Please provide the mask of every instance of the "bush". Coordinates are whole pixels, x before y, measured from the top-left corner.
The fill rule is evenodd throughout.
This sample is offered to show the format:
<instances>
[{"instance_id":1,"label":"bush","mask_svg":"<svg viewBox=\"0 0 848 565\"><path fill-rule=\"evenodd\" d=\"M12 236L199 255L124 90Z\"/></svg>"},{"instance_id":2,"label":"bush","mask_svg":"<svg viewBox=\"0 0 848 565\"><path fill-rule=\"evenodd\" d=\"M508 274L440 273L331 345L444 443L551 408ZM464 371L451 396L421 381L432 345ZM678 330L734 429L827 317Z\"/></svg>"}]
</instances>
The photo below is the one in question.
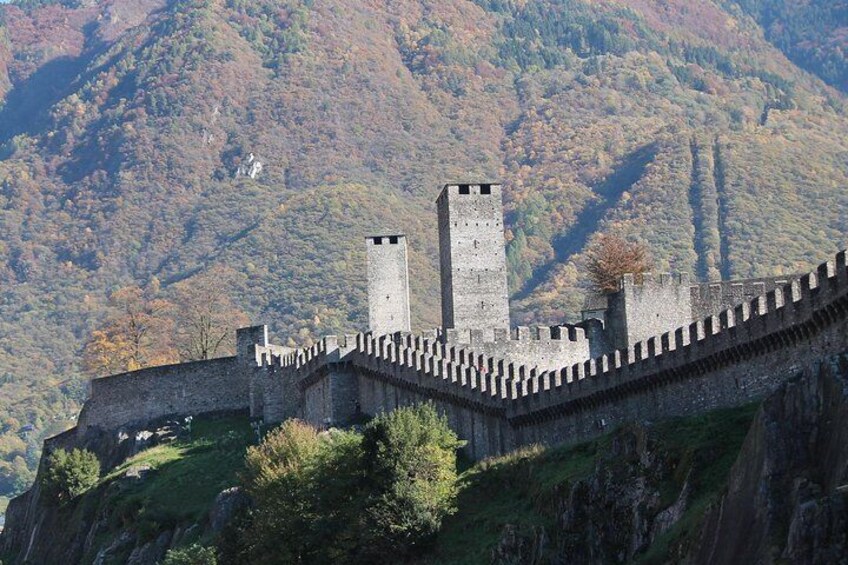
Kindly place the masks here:
<instances>
[{"instance_id":1,"label":"bush","mask_svg":"<svg viewBox=\"0 0 848 565\"><path fill-rule=\"evenodd\" d=\"M379 563L416 553L435 537L443 518L455 510L456 484L456 449L463 445L431 405L405 408L377 418L367 425L362 433L334 430L322 433L301 422L289 421L267 436L261 445L248 449L244 482L256 505L249 523L243 527L242 543L235 560L253 563L337 562L356 563Z\"/></svg>"},{"instance_id":2,"label":"bush","mask_svg":"<svg viewBox=\"0 0 848 565\"><path fill-rule=\"evenodd\" d=\"M49 456L47 468L42 479L42 485L46 492L60 502L66 502L83 494L98 483L100 474L100 464L96 455L88 450L74 449L68 452L63 449L58 449Z\"/></svg>"},{"instance_id":3,"label":"bush","mask_svg":"<svg viewBox=\"0 0 848 565\"><path fill-rule=\"evenodd\" d=\"M378 417L364 429L363 448L366 480L370 497L366 513L367 519L365 548L374 561L389 555L397 557L407 553L413 553L433 540L444 518L455 511L455 500L457 492L456 451L463 444L448 426L446 421L430 404L398 410Z\"/></svg>"},{"instance_id":4,"label":"bush","mask_svg":"<svg viewBox=\"0 0 848 565\"><path fill-rule=\"evenodd\" d=\"M214 549L205 547L195 544L181 549L172 549L168 551L162 565L217 565L217 557Z\"/></svg>"}]
</instances>

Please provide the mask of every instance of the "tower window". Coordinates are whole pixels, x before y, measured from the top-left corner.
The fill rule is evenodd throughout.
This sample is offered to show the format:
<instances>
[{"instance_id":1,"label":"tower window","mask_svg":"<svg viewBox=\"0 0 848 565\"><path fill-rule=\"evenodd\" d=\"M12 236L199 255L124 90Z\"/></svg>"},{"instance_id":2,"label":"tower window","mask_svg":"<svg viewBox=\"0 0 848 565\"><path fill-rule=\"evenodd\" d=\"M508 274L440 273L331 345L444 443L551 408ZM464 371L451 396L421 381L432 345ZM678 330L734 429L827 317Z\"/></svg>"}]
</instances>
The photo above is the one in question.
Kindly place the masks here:
<instances>
[{"instance_id":1,"label":"tower window","mask_svg":"<svg viewBox=\"0 0 848 565\"><path fill-rule=\"evenodd\" d=\"M459 194L463 195L467 195L470 194L470 186L468 185L459 185Z\"/></svg>"},{"instance_id":2,"label":"tower window","mask_svg":"<svg viewBox=\"0 0 848 565\"><path fill-rule=\"evenodd\" d=\"M490 195L491 193L491 185L487 184L482 184L484 185L480 185L480 193L483 195Z\"/></svg>"},{"instance_id":3,"label":"tower window","mask_svg":"<svg viewBox=\"0 0 848 565\"><path fill-rule=\"evenodd\" d=\"M392 244L397 244L398 242L398 237L396 236L390 236L389 239L389 243Z\"/></svg>"},{"instance_id":4,"label":"tower window","mask_svg":"<svg viewBox=\"0 0 848 565\"><path fill-rule=\"evenodd\" d=\"M378 237L374 238L374 244L377 245L382 245L383 243L382 239L381 237Z\"/></svg>"}]
</instances>

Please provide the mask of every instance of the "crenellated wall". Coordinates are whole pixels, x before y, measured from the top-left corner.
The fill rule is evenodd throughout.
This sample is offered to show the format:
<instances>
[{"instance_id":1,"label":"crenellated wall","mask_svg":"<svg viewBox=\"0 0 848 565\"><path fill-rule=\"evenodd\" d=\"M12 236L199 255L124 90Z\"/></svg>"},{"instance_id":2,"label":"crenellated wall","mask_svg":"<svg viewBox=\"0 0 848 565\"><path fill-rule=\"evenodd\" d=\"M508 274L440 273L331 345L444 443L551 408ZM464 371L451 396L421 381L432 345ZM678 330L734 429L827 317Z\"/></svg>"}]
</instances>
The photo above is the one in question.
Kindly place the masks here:
<instances>
[{"instance_id":1,"label":"crenellated wall","mask_svg":"<svg viewBox=\"0 0 848 565\"><path fill-rule=\"evenodd\" d=\"M517 364L540 370L551 370L590 358L590 344L585 326L568 324L560 326L526 327L522 326L508 330L495 330L492 340L483 332L471 330L437 330L435 336L449 346L467 349L473 354L506 359Z\"/></svg>"},{"instance_id":2,"label":"crenellated wall","mask_svg":"<svg viewBox=\"0 0 848 565\"><path fill-rule=\"evenodd\" d=\"M556 444L590 438L626 421L680 416L758 399L787 379L826 356L848 351L848 275L843 251L833 263L823 264L817 271L721 314L642 341L609 355L553 371L541 371L485 355L466 347L442 343L439 339L402 334L376 337L368 333L347 337L342 348L334 338L280 361L303 389L315 391L315 401L307 400L300 416L320 426L342 421L333 414L332 378L343 384L349 397L356 394L357 410L369 415L419 401L432 401L445 413L460 436L469 441L468 453L477 459L530 443Z\"/></svg>"},{"instance_id":3,"label":"crenellated wall","mask_svg":"<svg viewBox=\"0 0 848 565\"><path fill-rule=\"evenodd\" d=\"M798 280L799 275L727 281L694 284L691 287L692 320L697 320L719 315L722 311L765 294L785 285Z\"/></svg>"},{"instance_id":4,"label":"crenellated wall","mask_svg":"<svg viewBox=\"0 0 848 565\"><path fill-rule=\"evenodd\" d=\"M563 343L576 348L586 345L585 325L538 329L518 328L512 335L499 331L492 350L486 349L488 341L473 333L423 336L402 332L378 337L370 333L325 338L310 348L294 350L269 346L264 326L239 330L237 357L147 369L92 381L92 396L80 414L79 431L95 427L110 429L174 414L192 414L249 407L252 415L273 423L297 416L318 426L341 425L396 407L423 401L433 401L468 445L469 454L476 458L497 454L528 443L554 444L586 439L627 421L671 417L737 404L758 398L825 356L848 351L848 272L843 251L830 263L764 295L720 313L588 361L563 366L554 363ZM688 290L688 285L659 278L647 285ZM530 363L516 362L513 347L526 351ZM540 368L540 360L557 366L553 371ZM588 348L574 354L587 357ZM546 362L547 346L554 348Z\"/></svg>"}]
</instances>

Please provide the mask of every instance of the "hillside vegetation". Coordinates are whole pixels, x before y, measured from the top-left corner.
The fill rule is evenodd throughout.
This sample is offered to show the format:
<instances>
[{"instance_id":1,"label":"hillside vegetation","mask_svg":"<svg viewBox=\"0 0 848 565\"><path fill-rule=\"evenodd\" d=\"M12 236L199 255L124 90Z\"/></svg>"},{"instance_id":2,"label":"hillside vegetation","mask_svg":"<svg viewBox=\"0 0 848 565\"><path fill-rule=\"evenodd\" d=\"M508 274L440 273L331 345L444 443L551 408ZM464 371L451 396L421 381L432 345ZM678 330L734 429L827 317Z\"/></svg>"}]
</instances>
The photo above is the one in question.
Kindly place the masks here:
<instances>
[{"instance_id":1,"label":"hillside vegetation","mask_svg":"<svg viewBox=\"0 0 848 565\"><path fill-rule=\"evenodd\" d=\"M51 561L62 555L83 562L124 563L130 558L152 563L167 552L191 551L196 544L215 549L219 563L461 563L554 562L565 554L581 562L665 562L674 554L684 555L696 536L706 510L721 494L757 407L749 406L646 427L624 427L589 443L553 449L534 447L472 465L460 461L457 475L456 438L428 407L401 410L365 426L364 433L336 430L321 434L294 420L269 433L258 447L244 418L198 419L174 441L146 449L105 473L98 484L84 494L64 503L43 497L42 530L56 535L39 534L32 554ZM229 509L218 493L231 495ZM244 500L246 491L255 499L252 505Z\"/></svg>"},{"instance_id":2,"label":"hillside vegetation","mask_svg":"<svg viewBox=\"0 0 848 565\"><path fill-rule=\"evenodd\" d=\"M386 230L407 232L411 242L413 317L417 329L439 324L434 196L447 181L502 180L506 188L508 256L515 323L554 323L573 318L584 298L583 251L596 236L613 230L648 244L657 269L691 271L701 278L767 275L807 268L844 246L848 232L848 124L844 84L845 18L838 3L740 2L704 0L529 0L399 0L385 4L346 0L104 0L18 0L0 7L0 410L0 497L20 492L31 480L41 439L71 425L86 391L78 360L82 345L107 314L109 294L124 286L158 284L166 300L177 286L218 268L228 273L230 299L254 321L268 322L280 343L307 344L321 334L363 329L366 322L363 235ZM251 154L264 164L258 175L246 174Z\"/></svg>"}]
</instances>

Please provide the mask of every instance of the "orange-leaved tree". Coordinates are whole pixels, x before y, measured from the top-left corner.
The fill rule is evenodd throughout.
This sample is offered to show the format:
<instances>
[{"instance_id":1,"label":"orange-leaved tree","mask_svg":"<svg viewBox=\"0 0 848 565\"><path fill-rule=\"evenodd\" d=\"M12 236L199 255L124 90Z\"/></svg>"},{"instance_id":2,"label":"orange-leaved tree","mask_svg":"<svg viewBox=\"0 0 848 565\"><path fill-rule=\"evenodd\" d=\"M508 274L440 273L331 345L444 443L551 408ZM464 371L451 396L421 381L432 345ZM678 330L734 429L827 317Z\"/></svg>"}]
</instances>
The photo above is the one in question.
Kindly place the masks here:
<instances>
[{"instance_id":1,"label":"orange-leaved tree","mask_svg":"<svg viewBox=\"0 0 848 565\"><path fill-rule=\"evenodd\" d=\"M617 234L600 234L587 251L586 267L593 290L600 294L607 294L617 291L622 275L630 273L638 276L649 271L650 267L650 262L647 248L643 243L629 240Z\"/></svg>"},{"instance_id":2,"label":"orange-leaved tree","mask_svg":"<svg viewBox=\"0 0 848 565\"><path fill-rule=\"evenodd\" d=\"M153 284L144 289L137 286L128 286L115 291L110 295L108 303L108 315L100 326L93 331L83 353L83 368L89 375L102 375L135 370L140 368L177 362L178 356L172 342L173 330L173 321L170 315L173 305L168 301L158 297L158 284Z\"/></svg>"}]
</instances>

